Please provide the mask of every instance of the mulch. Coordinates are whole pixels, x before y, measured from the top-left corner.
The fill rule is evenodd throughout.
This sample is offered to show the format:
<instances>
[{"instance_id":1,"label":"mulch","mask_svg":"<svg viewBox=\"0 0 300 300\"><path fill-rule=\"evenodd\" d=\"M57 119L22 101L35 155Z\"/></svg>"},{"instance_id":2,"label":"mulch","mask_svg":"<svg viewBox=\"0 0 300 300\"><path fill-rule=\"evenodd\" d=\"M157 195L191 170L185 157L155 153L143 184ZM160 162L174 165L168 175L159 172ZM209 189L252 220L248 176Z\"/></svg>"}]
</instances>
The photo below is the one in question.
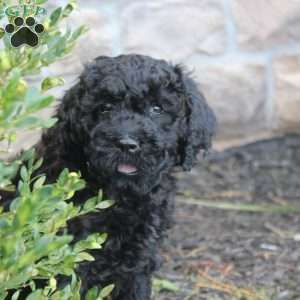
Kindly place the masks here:
<instances>
[{"instance_id":1,"label":"mulch","mask_svg":"<svg viewBox=\"0 0 300 300\"><path fill-rule=\"evenodd\" d=\"M175 225L171 231L162 251L164 262L162 269L156 274L157 278L169 281L178 286L178 291L161 290L154 295L154 300L221 300L225 299L264 300L285 300L300 299L300 213L279 214L215 209L200 206L189 198L207 201L211 203L223 201L238 205L242 204L271 205L297 205L300 198L300 135L291 134L228 149L222 152L214 152L189 173L178 173L179 188L176 206Z\"/></svg>"}]
</instances>

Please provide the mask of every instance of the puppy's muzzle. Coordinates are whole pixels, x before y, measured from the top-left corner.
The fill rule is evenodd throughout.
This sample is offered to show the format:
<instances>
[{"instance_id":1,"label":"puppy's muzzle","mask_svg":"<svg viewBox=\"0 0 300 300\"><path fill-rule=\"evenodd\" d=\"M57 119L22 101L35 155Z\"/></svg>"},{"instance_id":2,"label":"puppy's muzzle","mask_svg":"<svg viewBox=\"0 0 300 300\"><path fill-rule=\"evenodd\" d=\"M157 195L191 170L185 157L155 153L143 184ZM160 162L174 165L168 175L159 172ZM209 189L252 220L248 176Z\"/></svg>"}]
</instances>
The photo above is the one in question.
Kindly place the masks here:
<instances>
[{"instance_id":1,"label":"puppy's muzzle","mask_svg":"<svg viewBox=\"0 0 300 300\"><path fill-rule=\"evenodd\" d=\"M118 147L123 151L125 151L134 154L140 152L140 147L139 142L133 139L128 136L127 136L123 138L121 138L118 142Z\"/></svg>"}]
</instances>

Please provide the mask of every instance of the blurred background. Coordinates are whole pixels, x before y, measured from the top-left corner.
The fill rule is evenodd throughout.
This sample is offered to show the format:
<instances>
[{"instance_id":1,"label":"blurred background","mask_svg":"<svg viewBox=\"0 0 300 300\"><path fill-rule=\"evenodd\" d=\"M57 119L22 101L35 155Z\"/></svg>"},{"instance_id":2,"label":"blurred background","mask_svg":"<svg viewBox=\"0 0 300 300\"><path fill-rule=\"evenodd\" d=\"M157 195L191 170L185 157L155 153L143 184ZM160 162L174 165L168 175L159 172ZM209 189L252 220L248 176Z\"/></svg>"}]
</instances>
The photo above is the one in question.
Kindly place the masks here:
<instances>
[{"instance_id":1,"label":"blurred background","mask_svg":"<svg viewBox=\"0 0 300 300\"><path fill-rule=\"evenodd\" d=\"M50 73L64 75L70 84L81 70L84 64L98 55L106 55L113 56L126 53L139 53L165 59L174 63L182 63L193 73L208 101L216 113L219 123L218 137L219 145L224 141L225 145L255 140L261 137L298 130L300 125L300 0L283 1L279 0L117 0L79 0L79 11L72 18L71 24L87 24L91 30L79 41L74 55L51 68ZM53 0L50 6L65 2Z\"/></svg>"}]
</instances>

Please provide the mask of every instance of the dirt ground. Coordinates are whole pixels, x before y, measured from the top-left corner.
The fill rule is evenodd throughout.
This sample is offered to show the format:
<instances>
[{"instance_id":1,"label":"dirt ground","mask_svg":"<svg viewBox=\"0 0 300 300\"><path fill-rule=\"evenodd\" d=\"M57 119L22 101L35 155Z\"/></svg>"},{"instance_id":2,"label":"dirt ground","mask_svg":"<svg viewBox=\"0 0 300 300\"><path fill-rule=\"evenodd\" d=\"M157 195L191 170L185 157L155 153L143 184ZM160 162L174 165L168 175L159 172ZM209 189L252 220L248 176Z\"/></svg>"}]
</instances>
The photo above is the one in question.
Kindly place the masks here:
<instances>
[{"instance_id":1,"label":"dirt ground","mask_svg":"<svg viewBox=\"0 0 300 300\"><path fill-rule=\"evenodd\" d=\"M177 291L162 290L154 295L154 300L217 300L221 299L268 300L283 300L300 299L300 213L280 214L216 209L201 206L194 198L212 203L224 201L238 205L243 204L289 205L296 205L300 198L300 135L292 135L265 140L219 152L213 153L189 174L179 173L179 190L176 202L176 223L170 233L163 250L164 264L157 277L175 284Z\"/></svg>"}]
</instances>

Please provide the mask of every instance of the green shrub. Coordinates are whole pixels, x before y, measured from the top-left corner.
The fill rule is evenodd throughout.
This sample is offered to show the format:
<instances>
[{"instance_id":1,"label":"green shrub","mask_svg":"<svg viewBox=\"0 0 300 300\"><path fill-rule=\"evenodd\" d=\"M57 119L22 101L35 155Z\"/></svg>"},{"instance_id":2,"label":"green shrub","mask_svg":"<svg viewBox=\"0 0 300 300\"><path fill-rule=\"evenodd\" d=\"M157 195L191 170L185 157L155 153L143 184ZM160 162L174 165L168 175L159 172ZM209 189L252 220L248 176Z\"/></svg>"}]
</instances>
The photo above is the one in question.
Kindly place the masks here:
<instances>
[{"instance_id":1,"label":"green shrub","mask_svg":"<svg viewBox=\"0 0 300 300\"><path fill-rule=\"evenodd\" d=\"M94 259L86 250L91 249L100 249L107 238L105 233L93 234L86 239L72 244L73 237L67 234L66 227L67 221L72 218L99 209L104 209L112 205L112 201L103 201L101 192L96 196L90 199L81 207L74 206L72 202L67 201L79 190L85 187L85 182L80 178L80 174L64 170L53 184L48 184L45 176L36 172L42 164L42 159L36 159L34 151L30 150L22 154L19 158L9 162L0 159L0 190L8 192L15 191L16 198L12 201L9 211L4 211L0 206L0 300L5 299L8 290L14 290L13 300L17 300L21 289L29 286L33 292L26 298L30 300L51 299L79 299L80 282L74 271L78 263L82 261L90 261ZM60 28L60 22L69 16L76 7L76 1L71 0L66 6L57 8L41 21L47 30L41 35L39 46L34 48L23 46L19 48L13 48L7 35L2 36L4 46L0 53L0 139L1 151L5 152L16 140L18 129L27 130L52 127L56 120L52 118L45 120L39 118L37 114L40 110L50 106L55 98L44 93L50 89L64 83L63 78L42 78L39 88L33 87L27 82L26 75L39 74L42 68L47 66L70 53L79 37L87 31L86 27L82 26L74 30ZM113 290L113 284L99 291L96 287L89 292L86 300L103 299ZM70 283L62 289L57 289L56 275L65 275L70 277ZM43 289L36 289L35 284L35 279L44 279L47 283ZM19 169L21 178L16 187L12 183L12 179ZM12 4L11 1L0 1L0 8L2 12L4 8ZM36 0L36 4L44 4L46 0ZM0 18L6 18L4 14L0 12ZM10 16L7 21L12 22Z\"/></svg>"}]
</instances>

